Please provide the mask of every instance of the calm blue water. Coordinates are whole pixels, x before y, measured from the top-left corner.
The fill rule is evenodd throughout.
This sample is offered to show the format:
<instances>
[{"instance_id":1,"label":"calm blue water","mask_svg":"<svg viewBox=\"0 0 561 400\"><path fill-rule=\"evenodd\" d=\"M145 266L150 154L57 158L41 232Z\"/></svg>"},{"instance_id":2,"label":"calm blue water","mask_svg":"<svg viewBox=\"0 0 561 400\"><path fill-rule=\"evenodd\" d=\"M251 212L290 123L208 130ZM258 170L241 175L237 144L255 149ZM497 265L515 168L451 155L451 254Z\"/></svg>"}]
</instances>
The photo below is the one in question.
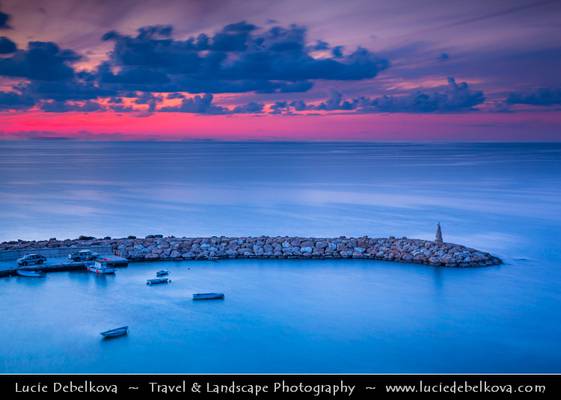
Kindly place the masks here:
<instances>
[{"instance_id":1,"label":"calm blue water","mask_svg":"<svg viewBox=\"0 0 561 400\"><path fill-rule=\"evenodd\" d=\"M56 273L43 280L0 278L0 341L11 345L0 345L0 372L514 372L561 371L561 163L561 144L395 144L121 143L41 142L0 142L0 240L76 237L81 234L121 236L160 233L180 236L288 234L323 236L351 235L433 237L435 222L441 221L446 239L496 253L506 261L504 266L469 270L439 269L423 266L361 261L235 261L166 264L175 282L165 287L146 287L144 281L164 265L142 263L119 271L116 277L98 278L86 273ZM100 342L99 331L123 324L131 325L131 336L110 342ZM190 298L193 291L225 291L225 302L193 303Z\"/></svg>"}]
</instances>

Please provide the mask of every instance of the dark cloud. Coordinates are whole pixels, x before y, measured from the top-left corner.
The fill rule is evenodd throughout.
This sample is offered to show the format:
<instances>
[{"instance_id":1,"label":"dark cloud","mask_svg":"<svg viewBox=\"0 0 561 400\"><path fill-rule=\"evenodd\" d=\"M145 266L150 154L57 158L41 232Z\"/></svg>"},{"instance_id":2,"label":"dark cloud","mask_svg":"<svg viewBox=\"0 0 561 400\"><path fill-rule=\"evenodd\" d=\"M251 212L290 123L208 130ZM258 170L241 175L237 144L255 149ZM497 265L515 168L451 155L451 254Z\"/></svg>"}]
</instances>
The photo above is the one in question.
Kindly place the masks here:
<instances>
[{"instance_id":1,"label":"dark cloud","mask_svg":"<svg viewBox=\"0 0 561 400\"><path fill-rule=\"evenodd\" d=\"M288 114L292 113L291 104L287 101L276 101L275 103L271 105L271 109L270 113L273 114L284 114L282 113Z\"/></svg>"},{"instance_id":2,"label":"dark cloud","mask_svg":"<svg viewBox=\"0 0 561 400\"><path fill-rule=\"evenodd\" d=\"M352 110L357 108L357 101L343 101L343 97L340 93L336 91L332 91L329 96L327 100L321 103L313 109L328 111L333 110Z\"/></svg>"},{"instance_id":3,"label":"dark cloud","mask_svg":"<svg viewBox=\"0 0 561 400\"><path fill-rule=\"evenodd\" d=\"M214 98L212 94L207 94L203 95L196 95L192 97L182 97L181 105L173 106L164 106L157 111L168 112L197 113L200 114L211 114L215 115L226 114L234 114L259 113L263 112L264 106L262 103L252 102L242 105L235 106L234 108L228 108L213 104L213 100Z\"/></svg>"},{"instance_id":4,"label":"dark cloud","mask_svg":"<svg viewBox=\"0 0 561 400\"><path fill-rule=\"evenodd\" d=\"M42 111L59 113L66 112L92 112L103 111L104 107L97 102L89 100L89 101L78 102L60 101L45 101L40 103L39 107Z\"/></svg>"},{"instance_id":5,"label":"dark cloud","mask_svg":"<svg viewBox=\"0 0 561 400\"><path fill-rule=\"evenodd\" d=\"M512 105L517 104L521 104L539 106L544 106L561 105L561 88L541 88L536 90L528 92L518 92L512 93L506 98L506 103Z\"/></svg>"},{"instance_id":6,"label":"dark cloud","mask_svg":"<svg viewBox=\"0 0 561 400\"><path fill-rule=\"evenodd\" d=\"M452 112L469 111L474 110L476 106L481 104L485 101L485 97L482 91L473 91L466 82L458 83L452 78L448 78L448 86L444 89L432 91L418 91L406 96L385 96L371 100L365 99L358 99L358 106L366 111L371 110L375 110L381 112L406 112L421 113Z\"/></svg>"},{"instance_id":7,"label":"dark cloud","mask_svg":"<svg viewBox=\"0 0 561 400\"><path fill-rule=\"evenodd\" d=\"M27 49L15 52L12 56L4 58L0 58L0 75L25 78L32 80L49 81L57 81L71 78L76 74L71 64L81 59L79 55L72 50L64 49L60 49L56 43L50 42L36 42L29 42Z\"/></svg>"},{"instance_id":8,"label":"dark cloud","mask_svg":"<svg viewBox=\"0 0 561 400\"><path fill-rule=\"evenodd\" d=\"M9 24L10 16L10 15L0 11L0 29L9 29L11 28Z\"/></svg>"},{"instance_id":9,"label":"dark cloud","mask_svg":"<svg viewBox=\"0 0 561 400\"><path fill-rule=\"evenodd\" d=\"M19 88L28 95L40 99L48 99L60 101L73 100L92 100L101 97L117 96L117 91L107 88L100 87L94 82L75 77L76 78L60 81L32 81L26 84L21 84Z\"/></svg>"},{"instance_id":10,"label":"dark cloud","mask_svg":"<svg viewBox=\"0 0 561 400\"><path fill-rule=\"evenodd\" d=\"M13 110L22 110L30 108L36 103L31 97L15 92L5 92L1 91L0 94L0 111Z\"/></svg>"},{"instance_id":11,"label":"dark cloud","mask_svg":"<svg viewBox=\"0 0 561 400\"><path fill-rule=\"evenodd\" d=\"M154 88L155 89L164 89L164 91L171 87L169 76L160 71L152 69L146 69L139 67L132 67L124 69L116 74L111 71L111 66L107 63L103 63L98 69L98 74L99 82L103 84L116 84L120 87L125 88L133 88L138 90Z\"/></svg>"},{"instance_id":12,"label":"dark cloud","mask_svg":"<svg viewBox=\"0 0 561 400\"><path fill-rule=\"evenodd\" d=\"M264 106L262 103L256 102L251 102L244 105L240 105L235 107L232 112L235 113L248 113L252 114L259 113L263 112Z\"/></svg>"},{"instance_id":13,"label":"dark cloud","mask_svg":"<svg viewBox=\"0 0 561 400\"><path fill-rule=\"evenodd\" d=\"M450 55L448 53L444 52L440 54L439 55L437 58L439 61L448 61L450 59Z\"/></svg>"},{"instance_id":14,"label":"dark cloud","mask_svg":"<svg viewBox=\"0 0 561 400\"><path fill-rule=\"evenodd\" d=\"M134 107L128 106L126 106L122 104L113 104L108 107L109 110L119 113L125 113L138 111L133 108Z\"/></svg>"},{"instance_id":15,"label":"dark cloud","mask_svg":"<svg viewBox=\"0 0 561 400\"><path fill-rule=\"evenodd\" d=\"M111 104L123 104L123 99L119 97L111 97L106 101Z\"/></svg>"},{"instance_id":16,"label":"dark cloud","mask_svg":"<svg viewBox=\"0 0 561 400\"><path fill-rule=\"evenodd\" d=\"M332 47L329 43L319 40L312 44L307 43L305 27L294 25L288 27L274 26L264 29L243 21L227 25L212 35L201 34L182 40L174 39L172 25L142 26L134 37L113 31L104 34L101 40L114 42L108 60L102 63L92 72L78 72L73 65L82 58L72 50L60 48L56 43L34 41L28 43L27 49L18 49L9 38L0 38L0 53L8 55L0 58L0 76L19 78L25 80L15 85L17 91L4 97L14 100L14 108L20 107L18 101L26 99L25 104L30 104L29 98L42 110L50 112L115 110L120 112L137 111L135 107L114 101L104 108L98 99L131 97L135 105L147 105L147 112L160 111L194 112L207 114L258 113L263 111L263 104L255 102L228 108L213 104L213 93L292 93L308 91L312 88L315 80L357 80L373 78L390 64L362 47L345 55L341 46ZM158 107L162 99L157 93L169 92L169 98L182 99L179 106ZM332 49L332 55L315 58L311 53ZM183 97L181 91L201 95L192 97Z\"/></svg>"},{"instance_id":17,"label":"dark cloud","mask_svg":"<svg viewBox=\"0 0 561 400\"><path fill-rule=\"evenodd\" d=\"M147 105L148 107L149 108L145 111L151 112L155 112L157 106L162 99L161 96L156 96L149 92L142 92L141 94L137 96L135 100L134 99L135 104L143 105Z\"/></svg>"},{"instance_id":18,"label":"dark cloud","mask_svg":"<svg viewBox=\"0 0 561 400\"><path fill-rule=\"evenodd\" d=\"M185 96L181 93L170 93L165 97L168 99L183 99Z\"/></svg>"},{"instance_id":19,"label":"dark cloud","mask_svg":"<svg viewBox=\"0 0 561 400\"><path fill-rule=\"evenodd\" d=\"M410 113L440 113L473 111L477 105L482 104L485 100L483 92L471 90L466 82L457 84L454 78L448 78L448 83L446 87L430 91L424 91L418 90L406 95L396 96L383 96L374 98L366 97L359 97L347 100L337 91L332 91L327 99L318 104L307 104L302 101L285 102L281 101L275 103L271 108L271 112L275 114L309 110L324 111L332 111L336 110L366 113L382 113L386 112L395 113L403 112Z\"/></svg>"},{"instance_id":20,"label":"dark cloud","mask_svg":"<svg viewBox=\"0 0 561 400\"><path fill-rule=\"evenodd\" d=\"M6 37L0 37L0 54L9 54L14 53L17 49L17 47L15 43L8 38Z\"/></svg>"},{"instance_id":21,"label":"dark cloud","mask_svg":"<svg viewBox=\"0 0 561 400\"><path fill-rule=\"evenodd\" d=\"M243 21L227 25L214 34L202 34L182 39L175 39L173 27L168 25L149 26L140 28L135 35L124 35L115 31L107 32L102 39L113 43L109 58L92 71L76 71L75 64L82 56L51 42L29 42L27 49L20 49L8 38L0 37L0 76L22 78L12 92L1 92L0 109L25 109L35 105L45 112L91 112L107 110L118 112L178 112L208 114L264 113L264 103L254 101L246 104L227 107L215 104L213 93L295 93L309 91L316 81L356 81L374 78L389 66L389 61L362 47L349 51L321 40L308 43L306 28L300 25L260 27ZM396 96L344 98L338 91L331 92L328 98L318 104L308 104L302 100L278 101L271 105L269 112L287 114L308 111L387 112L409 112L428 113L470 111L485 100L483 92L472 90L467 83L458 83L450 78L447 86L433 90L416 91L409 94ZM177 101L178 105L161 105L164 99ZM184 93L197 94L188 97ZM131 99L125 103L122 98Z\"/></svg>"},{"instance_id":22,"label":"dark cloud","mask_svg":"<svg viewBox=\"0 0 561 400\"><path fill-rule=\"evenodd\" d=\"M326 42L322 40L318 40L314 45L310 46L310 50L315 51L324 51L329 49L330 48L329 43Z\"/></svg>"},{"instance_id":23,"label":"dark cloud","mask_svg":"<svg viewBox=\"0 0 561 400\"><path fill-rule=\"evenodd\" d=\"M207 50L226 52L245 52L250 44L250 39L252 32L256 30L257 26L242 21L237 23L227 25L219 32L214 35L211 39L206 41L207 47L202 49ZM207 38L203 35L198 38Z\"/></svg>"},{"instance_id":24,"label":"dark cloud","mask_svg":"<svg viewBox=\"0 0 561 400\"><path fill-rule=\"evenodd\" d=\"M336 46L331 50L332 52L333 57L338 58L342 58L343 56L344 46Z\"/></svg>"},{"instance_id":25,"label":"dark cloud","mask_svg":"<svg viewBox=\"0 0 561 400\"><path fill-rule=\"evenodd\" d=\"M172 37L173 29L169 26L156 26L141 28L135 37L109 31L102 39L115 42L109 61L103 64L98 70L100 82L134 90L171 91L184 91L193 93L260 92L299 92L309 90L313 85L313 80L358 80L372 78L390 65L388 61L375 55L365 48L359 48L346 56L340 47L335 47L334 54L328 57L314 58L311 53L316 50L331 48L327 42L320 41L308 46L305 27L294 25L287 27L274 26L264 30L246 21L228 25L213 35L202 34L178 41ZM115 66L120 71L114 72Z\"/></svg>"},{"instance_id":26,"label":"dark cloud","mask_svg":"<svg viewBox=\"0 0 561 400\"><path fill-rule=\"evenodd\" d=\"M180 112L189 113L212 114L224 114L228 112L226 108L219 106L213 104L213 96L210 94L203 95L198 95L188 98L183 99L180 105L174 107L170 106L163 107L158 111L167 112Z\"/></svg>"}]
</instances>

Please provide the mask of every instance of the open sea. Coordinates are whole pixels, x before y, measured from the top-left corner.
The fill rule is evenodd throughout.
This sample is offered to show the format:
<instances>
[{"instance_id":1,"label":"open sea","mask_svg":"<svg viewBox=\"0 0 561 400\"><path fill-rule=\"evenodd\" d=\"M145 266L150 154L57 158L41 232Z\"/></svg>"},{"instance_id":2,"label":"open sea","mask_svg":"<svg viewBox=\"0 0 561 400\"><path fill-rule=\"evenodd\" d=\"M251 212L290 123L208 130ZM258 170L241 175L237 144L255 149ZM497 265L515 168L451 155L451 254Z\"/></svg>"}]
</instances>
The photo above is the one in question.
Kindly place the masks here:
<instances>
[{"instance_id":1,"label":"open sea","mask_svg":"<svg viewBox=\"0 0 561 400\"><path fill-rule=\"evenodd\" d=\"M70 238L82 235L122 237L158 234L181 236L244 235L359 236L402 236L433 239L436 222L441 223L445 240L488 251L504 259L505 265L473 269L454 269L360 260L244 260L133 264L109 278L82 272L51 273L44 279L0 278L0 372L419 372L561 372L561 144L541 143L420 143L314 143L130 142L28 141L0 143L0 240ZM102 342L99 332L122 325L130 325L129 337ZM144 282L162 268L171 270L171 285L148 287ZM225 301L192 302L192 292L217 291L226 293Z\"/></svg>"}]
</instances>

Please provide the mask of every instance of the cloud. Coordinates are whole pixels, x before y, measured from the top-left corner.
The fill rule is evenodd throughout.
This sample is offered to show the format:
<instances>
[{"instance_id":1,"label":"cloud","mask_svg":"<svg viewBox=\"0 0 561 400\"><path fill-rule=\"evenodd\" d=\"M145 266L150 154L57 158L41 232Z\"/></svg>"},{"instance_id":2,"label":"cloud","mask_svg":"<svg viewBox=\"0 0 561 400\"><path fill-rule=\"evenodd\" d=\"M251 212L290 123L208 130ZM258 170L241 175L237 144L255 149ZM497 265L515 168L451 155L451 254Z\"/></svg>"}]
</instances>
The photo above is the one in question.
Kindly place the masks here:
<instances>
[{"instance_id":1,"label":"cloud","mask_svg":"<svg viewBox=\"0 0 561 400\"><path fill-rule=\"evenodd\" d=\"M212 104L213 98L212 94L207 94L203 95L197 95L190 98L184 98L179 106L169 106L163 107L158 111L167 112L182 112L189 113L212 114L223 114L227 112L226 108Z\"/></svg>"},{"instance_id":2,"label":"cloud","mask_svg":"<svg viewBox=\"0 0 561 400\"><path fill-rule=\"evenodd\" d=\"M214 98L212 94L205 94L203 95L196 95L192 97L183 97L180 105L174 106L168 106L162 107L157 111L166 112L178 112L187 113L210 114L218 115L223 114L234 114L257 113L262 113L264 106L262 103L252 102L243 105L239 105L233 108L228 108L213 104L213 100Z\"/></svg>"},{"instance_id":3,"label":"cloud","mask_svg":"<svg viewBox=\"0 0 561 400\"><path fill-rule=\"evenodd\" d=\"M240 105L235 107L232 111L234 113L242 113L242 114L246 113L255 114L263 112L264 106L262 103L255 102L251 102L244 105Z\"/></svg>"},{"instance_id":4,"label":"cloud","mask_svg":"<svg viewBox=\"0 0 561 400\"><path fill-rule=\"evenodd\" d=\"M134 99L135 104L143 105L147 105L149 107L146 111L150 112L154 112L156 109L156 107L162 99L161 96L156 96L149 92L143 92L138 96L137 96L135 100ZM126 110L123 107L122 111Z\"/></svg>"},{"instance_id":5,"label":"cloud","mask_svg":"<svg viewBox=\"0 0 561 400\"><path fill-rule=\"evenodd\" d=\"M29 95L38 99L50 99L59 101L72 100L91 100L103 97L115 96L119 93L113 89L101 87L95 82L76 76L74 78L60 81L33 81L19 85L20 90Z\"/></svg>"},{"instance_id":6,"label":"cloud","mask_svg":"<svg viewBox=\"0 0 561 400\"><path fill-rule=\"evenodd\" d=\"M359 106L367 110L372 109L383 112L410 112L419 113L450 112L469 111L474 110L476 106L481 104L485 101L485 97L482 91L473 91L466 82L456 83L455 78L448 78L448 85L442 89L428 92L418 91L406 96L385 96L368 101L367 99L363 101L358 101Z\"/></svg>"},{"instance_id":7,"label":"cloud","mask_svg":"<svg viewBox=\"0 0 561 400\"><path fill-rule=\"evenodd\" d=\"M313 57L312 53L317 50L331 48L327 42L320 41L308 46L306 27L292 24L288 27L275 26L265 29L243 21L238 23L227 25L213 35L202 34L182 40L173 39L173 27L162 25L140 28L135 36L123 35L114 31L106 33L101 39L115 43L109 60L98 69L100 82L134 90L148 90L164 92L217 93L238 92L300 92L310 90L314 80L359 80L372 78L389 66L388 60L375 55L367 49L359 48L347 55L343 54L341 47L335 47L335 54L320 58Z\"/></svg>"},{"instance_id":8,"label":"cloud","mask_svg":"<svg viewBox=\"0 0 561 400\"><path fill-rule=\"evenodd\" d=\"M41 103L39 107L42 111L59 113L66 112L90 112L103 111L104 107L97 102L89 100L89 101L78 102L58 101L45 101Z\"/></svg>"},{"instance_id":9,"label":"cloud","mask_svg":"<svg viewBox=\"0 0 561 400\"><path fill-rule=\"evenodd\" d=\"M9 24L10 16L10 15L0 11L0 29L9 29L11 28Z\"/></svg>"},{"instance_id":10,"label":"cloud","mask_svg":"<svg viewBox=\"0 0 561 400\"><path fill-rule=\"evenodd\" d=\"M516 104L521 104L539 106L544 106L561 105L561 88L541 88L536 90L528 92L514 92L508 95L505 103L513 105Z\"/></svg>"},{"instance_id":11,"label":"cloud","mask_svg":"<svg viewBox=\"0 0 561 400\"><path fill-rule=\"evenodd\" d=\"M15 110L22 110L27 109L32 107L35 103L34 99L28 96L15 92L8 92L0 91L0 111Z\"/></svg>"},{"instance_id":12,"label":"cloud","mask_svg":"<svg viewBox=\"0 0 561 400\"><path fill-rule=\"evenodd\" d=\"M213 93L294 93L309 91L317 80L359 80L372 78L389 66L389 62L364 48L345 53L342 46L333 46L322 39L308 44L306 28L298 25L261 27L243 21L226 25L213 34L201 34L181 40L174 38L174 28L168 24L141 27L135 35L124 35L114 31L107 32L101 39L114 43L108 59L91 71L78 71L74 65L83 58L71 49L63 49L53 42L31 41L25 49L20 49L8 38L0 38L0 68L0 76L22 79L13 86L14 92L3 92L4 109L8 109L8 101L15 102L9 109L18 109L35 105L44 112L95 111L110 110L118 112L144 111L182 112L211 114L262 113L265 105L255 101L228 108L213 103ZM180 105L159 107L166 91L169 99L181 99ZM122 97L132 98L132 103L123 104ZM186 98L182 93L201 94ZM134 105L147 105L147 109L141 110ZM316 56L314 52L321 52L322 56ZM101 99L114 99L104 103Z\"/></svg>"},{"instance_id":13,"label":"cloud","mask_svg":"<svg viewBox=\"0 0 561 400\"><path fill-rule=\"evenodd\" d=\"M0 54L7 54L14 53L17 49L17 47L15 43L8 38L6 37L0 37Z\"/></svg>"},{"instance_id":14,"label":"cloud","mask_svg":"<svg viewBox=\"0 0 561 400\"><path fill-rule=\"evenodd\" d=\"M227 25L212 34L200 34L181 39L174 38L174 28L168 24L142 27L133 35L125 35L115 31L107 32L101 39L113 44L108 58L92 70L78 71L74 64L84 59L73 50L60 48L55 42L30 41L26 49L20 49L8 38L0 37L0 76L21 78L11 92L2 92L2 109L22 109L36 106L44 112L91 112L100 111L129 112L177 112L216 115L221 114L258 113L288 114L306 111L391 112L433 113L471 111L486 100L482 92L472 90L466 82L458 83L450 77L447 86L430 90L418 90L405 95L392 96L344 98L338 91L332 91L326 99L318 103L308 103L298 98L278 101L268 107L257 101L226 107L214 103L214 93L296 93L309 91L317 81L359 81L373 78L390 65L388 60L362 47L350 51L322 40L308 42L306 27L298 25L262 27L244 21ZM173 105L168 100L180 100Z\"/></svg>"},{"instance_id":15,"label":"cloud","mask_svg":"<svg viewBox=\"0 0 561 400\"><path fill-rule=\"evenodd\" d=\"M0 58L0 75L12 77L17 77L26 78L31 80L50 81L56 81L70 79L76 74L71 64L81 59L81 56L71 50L65 49L60 49L56 43L35 41L28 43L28 48L25 50L19 50L9 57L4 58Z\"/></svg>"},{"instance_id":16,"label":"cloud","mask_svg":"<svg viewBox=\"0 0 561 400\"><path fill-rule=\"evenodd\" d=\"M302 101L285 102L277 101L271 108L271 112L275 114L306 110L327 111L339 110L344 111L351 111L363 113L440 113L473 111L477 105L482 104L485 100L484 92L472 90L466 82L457 83L454 78L448 78L448 85L431 91L416 90L408 94L399 96L359 97L345 100L340 92L332 91L327 99L317 104L307 104Z\"/></svg>"},{"instance_id":17,"label":"cloud","mask_svg":"<svg viewBox=\"0 0 561 400\"><path fill-rule=\"evenodd\" d=\"M339 92L335 91L331 91L330 95L327 100L314 107L314 109L327 111L334 110L352 110L357 108L357 104L356 101L343 101L343 97Z\"/></svg>"},{"instance_id":18,"label":"cloud","mask_svg":"<svg viewBox=\"0 0 561 400\"><path fill-rule=\"evenodd\" d=\"M185 96L181 93L170 93L165 97L168 99L183 99Z\"/></svg>"}]
</instances>

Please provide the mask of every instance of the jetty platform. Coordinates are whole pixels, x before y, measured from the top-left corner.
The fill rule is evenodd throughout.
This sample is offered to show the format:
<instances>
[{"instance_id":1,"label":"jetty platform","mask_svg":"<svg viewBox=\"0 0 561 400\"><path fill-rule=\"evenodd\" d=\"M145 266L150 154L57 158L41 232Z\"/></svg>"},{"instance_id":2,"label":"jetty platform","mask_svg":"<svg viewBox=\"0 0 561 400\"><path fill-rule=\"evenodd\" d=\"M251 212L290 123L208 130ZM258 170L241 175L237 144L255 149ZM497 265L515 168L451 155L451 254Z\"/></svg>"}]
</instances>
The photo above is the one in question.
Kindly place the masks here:
<instances>
[{"instance_id":1,"label":"jetty platform","mask_svg":"<svg viewBox=\"0 0 561 400\"><path fill-rule=\"evenodd\" d=\"M85 246L79 248L65 247L53 248L43 247L20 249L4 250L0 250L0 277L14 275L16 275L17 265L17 259L26 254L34 253L43 255L48 258L45 263L38 265L26 266L25 269L30 270L48 272L71 271L86 270L86 262L80 261L72 261L68 258L68 254L77 250L88 249L98 253L103 258L109 260L108 265L115 267L124 267L128 266L128 260L123 257L117 256L111 253L111 246Z\"/></svg>"}]
</instances>

